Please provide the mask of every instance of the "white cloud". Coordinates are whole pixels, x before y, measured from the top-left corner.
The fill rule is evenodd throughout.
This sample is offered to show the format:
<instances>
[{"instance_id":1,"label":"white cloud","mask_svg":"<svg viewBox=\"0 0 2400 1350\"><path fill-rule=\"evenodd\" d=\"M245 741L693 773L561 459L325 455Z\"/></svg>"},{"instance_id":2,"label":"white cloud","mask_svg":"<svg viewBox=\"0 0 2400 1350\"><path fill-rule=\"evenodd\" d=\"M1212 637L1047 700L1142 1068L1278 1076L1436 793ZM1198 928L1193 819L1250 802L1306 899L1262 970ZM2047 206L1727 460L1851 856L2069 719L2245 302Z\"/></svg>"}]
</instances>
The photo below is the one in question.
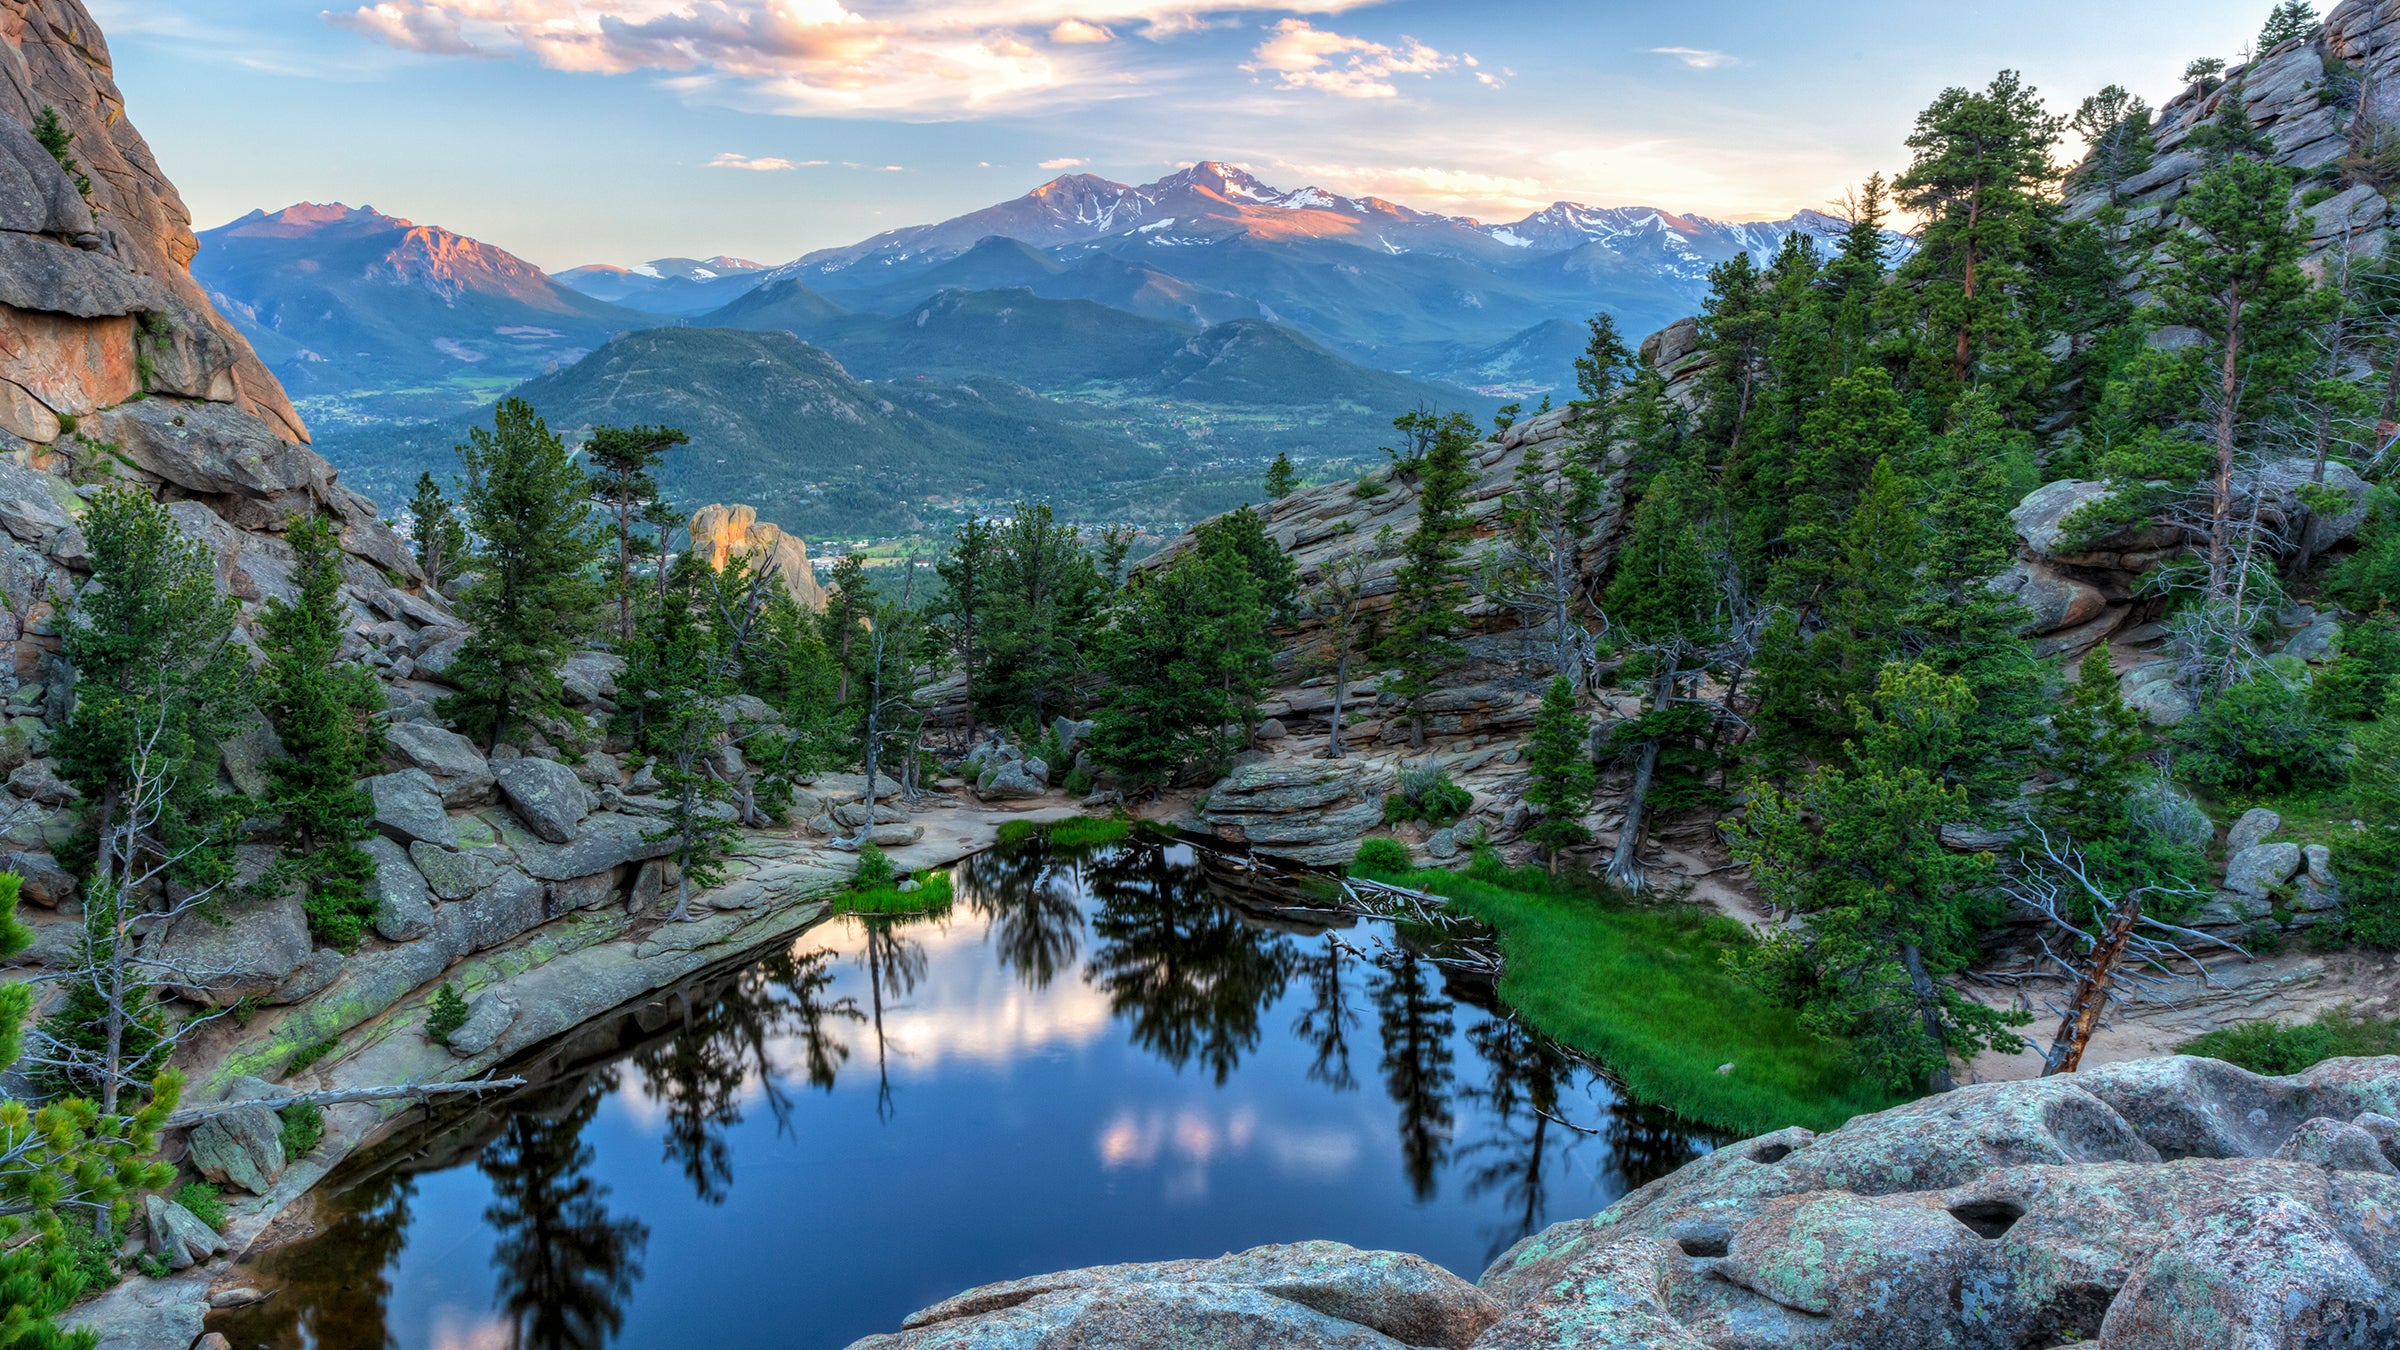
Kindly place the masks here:
<instances>
[{"instance_id":1,"label":"white cloud","mask_svg":"<svg viewBox=\"0 0 2400 1350\"><path fill-rule=\"evenodd\" d=\"M1088 163L1088 159L1080 158L1062 158L1040 161L1038 167L1045 170L1058 170L1082 166Z\"/></svg>"},{"instance_id":2,"label":"white cloud","mask_svg":"<svg viewBox=\"0 0 2400 1350\"><path fill-rule=\"evenodd\" d=\"M761 172L792 171L805 165L783 157L752 157L733 152L724 152L716 155L706 167ZM823 166L827 161L807 161L805 167Z\"/></svg>"},{"instance_id":3,"label":"white cloud","mask_svg":"<svg viewBox=\"0 0 2400 1350\"><path fill-rule=\"evenodd\" d=\"M684 95L798 115L852 115L937 120L1036 103L1088 100L1125 81L1108 54L1119 27L1130 25L1151 37L1238 20L1225 17L1261 8L1257 0L850 0L373 0L348 11L325 11L326 21L395 48L429 55L517 57L557 70L599 74L655 73ZM1284 13L1334 14L1383 0L1266 0L1263 8ZM1411 55L1404 50L1393 70L1405 70Z\"/></svg>"},{"instance_id":4,"label":"white cloud","mask_svg":"<svg viewBox=\"0 0 2400 1350\"><path fill-rule=\"evenodd\" d=\"M1469 208L1520 207L1530 210L1546 206L1554 199L1544 179L1433 165L1350 165L1277 161L1280 170L1349 195L1382 197L1418 207L1457 210Z\"/></svg>"},{"instance_id":5,"label":"white cloud","mask_svg":"<svg viewBox=\"0 0 2400 1350\"><path fill-rule=\"evenodd\" d=\"M1388 98L1398 96L1392 77L1405 74L1429 74L1452 67L1454 59L1412 38L1404 38L1398 47L1319 29L1304 19L1286 18L1277 22L1242 69L1278 76L1280 89L1312 89L1348 98Z\"/></svg>"},{"instance_id":6,"label":"white cloud","mask_svg":"<svg viewBox=\"0 0 2400 1350\"><path fill-rule=\"evenodd\" d=\"M1740 63L1737 59L1722 51L1678 46L1646 49L1648 53L1673 57L1688 67L1701 70L1709 70Z\"/></svg>"}]
</instances>

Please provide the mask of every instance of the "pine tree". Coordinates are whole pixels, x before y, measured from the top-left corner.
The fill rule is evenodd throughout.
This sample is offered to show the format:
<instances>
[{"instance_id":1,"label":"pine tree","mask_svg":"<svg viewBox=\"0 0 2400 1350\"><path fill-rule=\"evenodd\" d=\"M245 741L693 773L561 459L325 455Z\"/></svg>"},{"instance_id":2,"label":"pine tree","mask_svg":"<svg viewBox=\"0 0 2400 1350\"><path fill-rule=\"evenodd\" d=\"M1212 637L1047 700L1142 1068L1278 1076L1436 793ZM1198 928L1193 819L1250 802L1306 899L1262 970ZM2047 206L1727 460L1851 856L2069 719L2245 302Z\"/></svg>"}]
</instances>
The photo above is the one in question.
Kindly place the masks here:
<instances>
[{"instance_id":1,"label":"pine tree","mask_svg":"<svg viewBox=\"0 0 2400 1350\"><path fill-rule=\"evenodd\" d=\"M1107 703L1095 712L1094 753L1099 763L1138 789L1163 785L1188 764L1220 768L1240 746L1224 739L1224 728L1255 720L1255 698L1271 665L1272 649L1264 639L1266 611L1257 581L1236 549L1200 548L1134 580L1101 640L1110 690Z\"/></svg>"},{"instance_id":2,"label":"pine tree","mask_svg":"<svg viewBox=\"0 0 2400 1350\"><path fill-rule=\"evenodd\" d=\"M494 749L520 723L535 717L563 717L561 666L593 620L599 595L593 574L603 543L590 521L585 477L530 404L511 398L499 404L493 429L473 428L459 453L467 475L463 506L479 544L473 560L480 579L458 601L459 613L473 628L450 675L461 691L441 701L441 713Z\"/></svg>"},{"instance_id":3,"label":"pine tree","mask_svg":"<svg viewBox=\"0 0 2400 1350\"><path fill-rule=\"evenodd\" d=\"M1523 795L1526 804L1541 812L1540 819L1525 831L1526 837L1544 850L1552 876L1558 875L1564 850L1592 838L1580 819L1589 808L1597 777L1590 753L1591 723L1578 709L1575 689L1563 674L1549 684L1525 751L1530 781Z\"/></svg>"},{"instance_id":4,"label":"pine tree","mask_svg":"<svg viewBox=\"0 0 2400 1350\"><path fill-rule=\"evenodd\" d=\"M2255 51L2262 57L2290 40L2315 37L2321 26L2313 6L2305 0L2280 0L2271 11L2255 44Z\"/></svg>"},{"instance_id":5,"label":"pine tree","mask_svg":"<svg viewBox=\"0 0 2400 1350\"><path fill-rule=\"evenodd\" d=\"M368 889L374 861L358 844L373 833L374 804L355 782L377 770L383 737L370 719L384 707L383 689L368 666L341 658L341 645L349 630L349 607L342 594L342 556L333 524L319 516L294 525L284 536L295 554L295 600L269 599L261 614L261 646L267 658L259 673L257 701L284 746L285 756L266 765L271 785L263 803L280 819L283 847L280 873L307 886L305 903L311 929L320 939L345 951L355 947L376 912Z\"/></svg>"},{"instance_id":6,"label":"pine tree","mask_svg":"<svg viewBox=\"0 0 2400 1350\"><path fill-rule=\"evenodd\" d=\"M237 813L212 793L216 743L234 729L232 717L241 704L239 650L232 641L238 606L216 590L214 557L202 541L185 537L168 511L137 489L111 487L94 497L81 523L91 555L92 577L69 604L73 622L62 626L61 653L75 673L75 703L53 749L61 776L83 794L92 834L76 851L85 852L122 825L123 798L144 763L160 782L168 805L138 852L187 857L178 874L194 884L222 878L229 864L224 852ZM110 851L103 847L99 886L109 885Z\"/></svg>"},{"instance_id":7,"label":"pine tree","mask_svg":"<svg viewBox=\"0 0 2400 1350\"><path fill-rule=\"evenodd\" d=\"M466 529L430 472L422 472L417 482L409 509L414 557L430 588L437 592L454 576L469 552Z\"/></svg>"},{"instance_id":8,"label":"pine tree","mask_svg":"<svg viewBox=\"0 0 2400 1350\"><path fill-rule=\"evenodd\" d=\"M1290 495L1300 488L1299 477L1287 454L1279 453L1267 472L1262 486L1265 498L1271 502Z\"/></svg>"},{"instance_id":9,"label":"pine tree","mask_svg":"<svg viewBox=\"0 0 2400 1350\"><path fill-rule=\"evenodd\" d=\"M1398 674L1384 685L1383 693L1396 698L1412 721L1411 747L1422 749L1426 727L1422 706L1440 671L1455 661L1464 621L1457 609L1464 590L1457 569L1467 533L1464 493L1471 480L1468 452L1476 440L1473 425L1462 413L1439 418L1430 413L1415 413L1397 420L1395 425L1410 437L1422 437L1423 451L1415 456L1419 518L1403 546L1381 656Z\"/></svg>"},{"instance_id":10,"label":"pine tree","mask_svg":"<svg viewBox=\"0 0 2400 1350\"><path fill-rule=\"evenodd\" d=\"M2082 102L2068 124L2087 143L2088 155L2081 173L2105 188L2112 203L2118 199L2125 181L2147 170L2154 153L2151 110L2144 100L2113 83Z\"/></svg>"},{"instance_id":11,"label":"pine tree","mask_svg":"<svg viewBox=\"0 0 2400 1350\"><path fill-rule=\"evenodd\" d=\"M819 618L827 650L833 657L839 678L836 701L847 706L852 700L853 685L870 627L876 599L863 554L849 553L836 560L830 572L826 592L826 604Z\"/></svg>"},{"instance_id":12,"label":"pine tree","mask_svg":"<svg viewBox=\"0 0 2400 1350\"><path fill-rule=\"evenodd\" d=\"M1977 958L1980 930L1992 917L1988 856L1952 854L1940 841L1941 826L1965 817L1966 794L1941 784L1958 749L1958 729L1973 700L1963 683L1922 667L1893 667L1860 715L1852 769L1820 768L1793 794L1763 790L1738 825L1734 855L1750 867L1763 895L1778 909L1801 917L1804 927L1776 930L1741 960L1744 977L1800 1011L1803 1026L1849 1040L1860 1070L1891 1089L1920 1083L1936 1093L1951 1087L1950 1062L1989 1048L2014 1051L2023 1043L2009 1028L2030 1019L1983 1006L1942 982Z\"/></svg>"},{"instance_id":13,"label":"pine tree","mask_svg":"<svg viewBox=\"0 0 2400 1350\"><path fill-rule=\"evenodd\" d=\"M944 623L946 642L971 695L980 677L984 655L982 623L989 604L996 556L995 530L981 517L971 517L955 532L951 551L935 564L944 588L934 616ZM967 733L972 740L975 729L975 701L970 695L967 711Z\"/></svg>"},{"instance_id":14,"label":"pine tree","mask_svg":"<svg viewBox=\"0 0 2400 1350\"><path fill-rule=\"evenodd\" d=\"M2235 155L2209 170L2179 204L2190 225L2169 235L2164 247L2172 266L2155 283L2162 314L2172 322L2195 328L2209 339L2205 353L2213 372L2215 462L2211 482L2208 594L2213 601L2228 596L2233 584L2234 470L2243 435L2305 367L2304 326L2309 283L2298 264L2306 237L2290 211L2291 173L2249 157Z\"/></svg>"},{"instance_id":15,"label":"pine tree","mask_svg":"<svg viewBox=\"0 0 2400 1350\"><path fill-rule=\"evenodd\" d=\"M65 127L55 107L44 104L31 129L36 140L52 157L88 203L95 185L71 154L73 133Z\"/></svg>"},{"instance_id":16,"label":"pine tree","mask_svg":"<svg viewBox=\"0 0 2400 1350\"><path fill-rule=\"evenodd\" d=\"M2347 929L2353 940L2381 949L2400 949L2400 691L2386 703L2379 720L2358 730L2350 770L2352 808L2362 828L2336 832L2333 860L2347 900Z\"/></svg>"},{"instance_id":17,"label":"pine tree","mask_svg":"<svg viewBox=\"0 0 2400 1350\"><path fill-rule=\"evenodd\" d=\"M634 637L635 564L653 554L641 527L652 508L663 504L654 473L668 449L689 444L689 436L679 429L639 425L629 428L609 426L596 427L584 449L591 466L590 483L591 498L613 519L616 557L615 593L619 612L618 639L623 644Z\"/></svg>"},{"instance_id":18,"label":"pine tree","mask_svg":"<svg viewBox=\"0 0 2400 1350\"><path fill-rule=\"evenodd\" d=\"M2126 810L2141 772L2140 755L2146 744L2141 714L2125 706L2105 644L2088 652L2062 706L2052 715L2049 740L2036 762L2051 781L2039 797L2039 814L2045 824L2079 840L2097 844L2121 833Z\"/></svg>"},{"instance_id":19,"label":"pine tree","mask_svg":"<svg viewBox=\"0 0 2400 1350\"><path fill-rule=\"evenodd\" d=\"M1297 616L1298 570L1288 553L1266 533L1263 520L1247 505L1198 525L1193 534L1200 548L1232 551L1257 584L1261 600L1272 623L1288 626Z\"/></svg>"},{"instance_id":20,"label":"pine tree","mask_svg":"<svg viewBox=\"0 0 2400 1350\"><path fill-rule=\"evenodd\" d=\"M983 620L985 656L973 696L987 721L1028 717L1040 725L1081 705L1081 684L1096 655L1091 644L1107 586L1074 527L1057 521L1048 505L1019 504L998 532L998 548L992 569L991 601Z\"/></svg>"},{"instance_id":21,"label":"pine tree","mask_svg":"<svg viewBox=\"0 0 2400 1350\"><path fill-rule=\"evenodd\" d=\"M1908 143L1915 153L1911 168L1894 183L1896 199L1924 219L1917 252L1901 267L1895 296L1916 323L1920 354L1915 382L1943 403L1971 381L1992 387L2012 409L2043 383L2042 339L2026 321L2027 292L2032 280L2028 264L2059 171L2050 160L2061 126L2014 71L2002 71L1984 91L1948 88L1920 116Z\"/></svg>"},{"instance_id":22,"label":"pine tree","mask_svg":"<svg viewBox=\"0 0 2400 1350\"><path fill-rule=\"evenodd\" d=\"M1589 637L1576 614L1587 600L1589 585L1584 572L1583 552L1607 494L1604 484L1579 456L1563 456L1554 462L1540 443L1527 446L1502 510L1504 544L1489 592L1523 614L1527 638L1546 628L1552 667L1580 689L1584 675L1582 650Z\"/></svg>"}]
</instances>

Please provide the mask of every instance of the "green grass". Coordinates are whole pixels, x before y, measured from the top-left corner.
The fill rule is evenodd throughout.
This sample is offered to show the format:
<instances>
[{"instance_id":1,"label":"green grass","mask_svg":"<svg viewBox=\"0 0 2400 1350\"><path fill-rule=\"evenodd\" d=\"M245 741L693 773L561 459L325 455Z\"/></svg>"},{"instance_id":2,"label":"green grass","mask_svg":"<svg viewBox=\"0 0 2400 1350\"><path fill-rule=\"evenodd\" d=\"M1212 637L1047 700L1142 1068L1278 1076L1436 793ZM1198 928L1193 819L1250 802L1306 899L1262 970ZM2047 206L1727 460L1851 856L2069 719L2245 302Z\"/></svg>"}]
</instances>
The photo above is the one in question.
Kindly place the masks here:
<instances>
[{"instance_id":1,"label":"green grass","mask_svg":"<svg viewBox=\"0 0 2400 1350\"><path fill-rule=\"evenodd\" d=\"M1737 980L1724 962L1726 953L1752 940L1739 923L1694 905L1633 905L1553 886L1539 870L1525 869L1497 878L1430 870L1383 876L1387 881L1444 896L1495 930L1505 963L1501 996L1537 1029L1606 1066L1639 1100L1664 1106L1700 1123L1748 1135L1796 1125L1827 1131L1856 1114L1880 1110L1904 1101L1862 1082L1844 1065L1845 1046L1801 1030L1793 1014Z\"/></svg>"},{"instance_id":2,"label":"green grass","mask_svg":"<svg viewBox=\"0 0 2400 1350\"><path fill-rule=\"evenodd\" d=\"M288 1076L305 1069L340 1047L338 1034L305 1046L295 1052L283 1070L283 1076Z\"/></svg>"},{"instance_id":3,"label":"green grass","mask_svg":"<svg viewBox=\"0 0 2400 1350\"><path fill-rule=\"evenodd\" d=\"M912 892L902 892L894 885L844 892L835 900L833 913L840 914L912 915L945 912L953 902L952 876L948 870L929 870L915 875L920 888Z\"/></svg>"},{"instance_id":4,"label":"green grass","mask_svg":"<svg viewBox=\"0 0 2400 1350\"><path fill-rule=\"evenodd\" d=\"M1164 833L1164 827L1122 816L1108 818L1092 817L1073 817L1046 823L1021 820L1004 821L996 834L1001 846L1014 846L1039 838L1055 848L1068 849L1094 847L1123 842L1138 830L1148 833Z\"/></svg>"},{"instance_id":5,"label":"green grass","mask_svg":"<svg viewBox=\"0 0 2400 1350\"><path fill-rule=\"evenodd\" d=\"M2275 1076L2297 1073L2325 1060L2344 1057L2400 1055L2400 1018L2362 1016L2345 1007L2327 1011L2308 1023L2249 1022L2209 1032L2177 1046L2180 1053L2219 1059L2257 1073Z\"/></svg>"},{"instance_id":6,"label":"green grass","mask_svg":"<svg viewBox=\"0 0 2400 1350\"><path fill-rule=\"evenodd\" d=\"M173 1200L212 1229L221 1231L229 1217L218 1187L203 1181L192 1181L184 1184L173 1195Z\"/></svg>"},{"instance_id":7,"label":"green grass","mask_svg":"<svg viewBox=\"0 0 2400 1350\"><path fill-rule=\"evenodd\" d=\"M2202 794L2197 798L2218 824L2228 827L2251 808L2264 807L2282 816L2283 824L2269 841L2329 844L2350 833L2349 822L2357 815L2347 781L2329 785L2301 788L2281 793L2236 792L2213 796Z\"/></svg>"}]
</instances>

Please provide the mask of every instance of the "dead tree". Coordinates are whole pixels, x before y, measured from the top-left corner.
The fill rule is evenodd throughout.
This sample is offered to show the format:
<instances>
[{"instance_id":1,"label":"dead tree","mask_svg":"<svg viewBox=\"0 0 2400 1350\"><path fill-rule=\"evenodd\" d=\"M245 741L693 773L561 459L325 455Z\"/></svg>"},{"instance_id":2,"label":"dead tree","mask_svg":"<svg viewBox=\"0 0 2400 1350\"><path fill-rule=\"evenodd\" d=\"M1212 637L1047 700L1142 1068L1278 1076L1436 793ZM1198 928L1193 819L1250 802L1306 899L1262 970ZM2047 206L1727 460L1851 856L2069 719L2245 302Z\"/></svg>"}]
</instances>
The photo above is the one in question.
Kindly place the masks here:
<instances>
[{"instance_id":1,"label":"dead tree","mask_svg":"<svg viewBox=\"0 0 2400 1350\"><path fill-rule=\"evenodd\" d=\"M1367 605L1367 587L1376 562L1384 555L1387 541L1380 533L1375 543L1342 555L1326 565L1316 612L1322 636L1317 655L1331 670L1333 699L1327 745L1322 758L1343 759L1342 735L1351 664L1375 644L1378 615Z\"/></svg>"}]
</instances>

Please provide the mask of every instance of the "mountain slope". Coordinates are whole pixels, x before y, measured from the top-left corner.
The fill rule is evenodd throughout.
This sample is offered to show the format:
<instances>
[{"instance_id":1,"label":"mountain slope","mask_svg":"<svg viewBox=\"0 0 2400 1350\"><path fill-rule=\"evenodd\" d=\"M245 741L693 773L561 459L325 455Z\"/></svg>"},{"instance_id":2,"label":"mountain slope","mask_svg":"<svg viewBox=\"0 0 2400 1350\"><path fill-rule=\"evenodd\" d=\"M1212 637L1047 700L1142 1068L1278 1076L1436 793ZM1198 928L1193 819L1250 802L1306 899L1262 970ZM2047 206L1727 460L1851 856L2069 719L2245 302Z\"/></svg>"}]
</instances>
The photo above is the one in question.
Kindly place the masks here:
<instances>
[{"instance_id":1,"label":"mountain slope","mask_svg":"<svg viewBox=\"0 0 2400 1350\"><path fill-rule=\"evenodd\" d=\"M808 536L900 533L922 527L927 503L1000 506L1021 495L1079 503L1164 471L1169 458L1082 411L994 379L877 385L856 379L827 353L787 333L667 327L630 333L613 340L581 361L515 389L562 434L576 435L598 424L664 423L686 430L693 442L669 456L660 480L672 498L684 501L741 501L757 506L762 516ZM455 474L454 446L483 413L430 427L369 429L328 437L328 456L393 497L421 471Z\"/></svg>"},{"instance_id":2,"label":"mountain slope","mask_svg":"<svg viewBox=\"0 0 2400 1350\"><path fill-rule=\"evenodd\" d=\"M651 314L685 316L720 308L757 286L768 269L759 263L720 255L711 259L661 258L631 267L591 265L553 274L554 280L594 299Z\"/></svg>"},{"instance_id":3,"label":"mountain slope","mask_svg":"<svg viewBox=\"0 0 2400 1350\"><path fill-rule=\"evenodd\" d=\"M613 332L645 322L641 316L575 292L513 254L448 231L341 205L302 204L273 213L257 212L202 234L192 271L220 308L241 328L312 420L334 425L363 416L403 417L445 414L483 403L496 391L560 364L574 363Z\"/></svg>"}]
</instances>

